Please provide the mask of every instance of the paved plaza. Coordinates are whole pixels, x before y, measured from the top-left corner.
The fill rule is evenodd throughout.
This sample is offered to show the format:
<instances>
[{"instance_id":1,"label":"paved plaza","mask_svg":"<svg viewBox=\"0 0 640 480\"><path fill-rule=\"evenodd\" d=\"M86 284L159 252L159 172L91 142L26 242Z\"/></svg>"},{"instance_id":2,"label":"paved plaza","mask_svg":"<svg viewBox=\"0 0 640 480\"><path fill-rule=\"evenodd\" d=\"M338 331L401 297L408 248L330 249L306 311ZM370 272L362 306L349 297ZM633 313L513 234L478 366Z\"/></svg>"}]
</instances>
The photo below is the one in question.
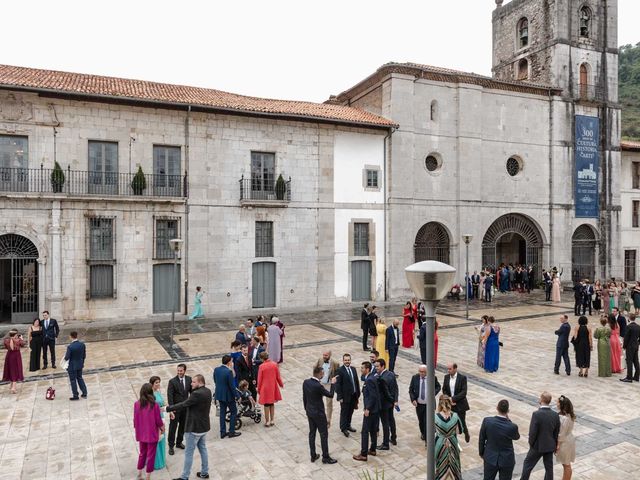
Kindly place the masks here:
<instances>
[{"instance_id":1,"label":"paved plaza","mask_svg":"<svg viewBox=\"0 0 640 480\"><path fill-rule=\"evenodd\" d=\"M211 387L212 372L228 349L240 319L209 318L200 322L178 321L177 351L169 349L169 322L145 322L135 325L90 326L78 329L88 342L85 376L89 391L89 399L69 403L70 389L63 371L50 369L31 374L12 396L7 385L0 386L0 479L135 479L137 450L132 423L133 407L141 384L156 374L162 378L164 396L168 380L175 375L175 365L184 360L190 374L202 373ZM552 304L543 302L538 294L527 295L507 294L492 304L472 303L469 321L465 319L464 302L444 302L439 310L439 339L438 376L441 382L446 362L457 361L461 373L469 377L468 397L471 409L467 416L472 440L468 445L461 440L464 480L482 479L482 463L477 453L478 430L483 416L492 415L499 399L510 399L512 419L519 426L522 437L515 445L518 463L514 478L518 478L527 448L528 425L540 391L549 390L555 398L562 393L572 399L578 416L576 430L578 455L574 468L574 479L632 479L640 466L640 385L619 383L620 374L609 378L597 378L597 354L593 354L589 378L553 374L555 335L559 314L567 313L575 325L571 303ZM361 464L350 457L359 452L359 433L345 439L337 427L339 408L334 406L334 420L329 433L331 455L339 461L335 466L309 462L306 418L302 407L301 382L310 375L312 365L326 347L331 349L338 360L344 352L352 353L356 366L368 357L361 349L358 308L343 308L331 310L281 314L287 326L282 374L285 384L282 401L276 407L276 427L267 429L250 421L245 422L237 439L219 439L217 417L207 438L211 479L356 479L365 471L384 470L385 479L424 478L426 451L420 439L415 412L408 399L408 384L419 363L419 350L401 350L396 368L399 378L401 412L397 414L398 446ZM474 327L485 312L495 316L502 328L501 362L499 372L489 375L476 366L477 335ZM152 479L171 479L180 475L184 451L180 450L168 458L168 468L154 473ZM401 305L387 305L380 309L388 322L401 314ZM55 401L45 401L45 390L53 383L58 393ZM360 431L361 410L355 412L354 425ZM543 479L540 465L531 478ZM196 452L192 478L200 465ZM65 346L60 344L56 352L61 359ZM65 325L62 335L79 325ZM561 478L561 466L555 468L557 478ZM22 359L28 366L28 350Z\"/></svg>"}]
</instances>

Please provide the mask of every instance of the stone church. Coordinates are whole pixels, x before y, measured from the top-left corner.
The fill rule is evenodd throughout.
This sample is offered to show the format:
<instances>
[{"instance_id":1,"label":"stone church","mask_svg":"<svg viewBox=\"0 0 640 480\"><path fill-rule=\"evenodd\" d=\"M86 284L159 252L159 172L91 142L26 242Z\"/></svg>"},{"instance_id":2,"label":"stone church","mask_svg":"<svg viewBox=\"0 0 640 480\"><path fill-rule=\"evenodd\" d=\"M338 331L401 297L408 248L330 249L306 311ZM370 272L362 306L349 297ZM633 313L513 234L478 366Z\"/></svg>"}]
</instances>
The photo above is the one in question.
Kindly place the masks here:
<instances>
[{"instance_id":1,"label":"stone church","mask_svg":"<svg viewBox=\"0 0 640 480\"><path fill-rule=\"evenodd\" d=\"M551 265L590 279L622 275L620 168L620 110L617 100L617 0L497 0L493 16L493 77L411 63L388 63L354 86L320 104L246 97L216 90L0 65L0 321L28 322L46 307L58 319L134 318L170 312L187 313L196 286L203 286L205 312L251 311L258 313L284 308L399 299L409 294L402 269L415 261L434 258L456 266L462 279L466 257L462 236L470 233L469 262L472 270L505 262L533 264L537 273Z\"/></svg>"}]
</instances>

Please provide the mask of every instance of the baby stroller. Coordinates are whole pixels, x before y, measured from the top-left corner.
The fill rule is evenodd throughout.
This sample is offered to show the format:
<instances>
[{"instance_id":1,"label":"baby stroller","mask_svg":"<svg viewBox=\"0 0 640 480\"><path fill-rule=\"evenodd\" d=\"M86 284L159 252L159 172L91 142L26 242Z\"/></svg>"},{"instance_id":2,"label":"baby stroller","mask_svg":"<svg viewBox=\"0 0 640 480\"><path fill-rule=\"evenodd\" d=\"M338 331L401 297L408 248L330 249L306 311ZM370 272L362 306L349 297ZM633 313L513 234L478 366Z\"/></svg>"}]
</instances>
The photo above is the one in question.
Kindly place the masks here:
<instances>
[{"instance_id":1,"label":"baby stroller","mask_svg":"<svg viewBox=\"0 0 640 480\"><path fill-rule=\"evenodd\" d=\"M242 417L250 418L257 424L261 422L262 414L257 405L253 410L250 399L241 395L240 397L236 399L237 409L237 414L235 424L236 431L242 427ZM226 421L230 422L231 413L227 412L226 417Z\"/></svg>"}]
</instances>

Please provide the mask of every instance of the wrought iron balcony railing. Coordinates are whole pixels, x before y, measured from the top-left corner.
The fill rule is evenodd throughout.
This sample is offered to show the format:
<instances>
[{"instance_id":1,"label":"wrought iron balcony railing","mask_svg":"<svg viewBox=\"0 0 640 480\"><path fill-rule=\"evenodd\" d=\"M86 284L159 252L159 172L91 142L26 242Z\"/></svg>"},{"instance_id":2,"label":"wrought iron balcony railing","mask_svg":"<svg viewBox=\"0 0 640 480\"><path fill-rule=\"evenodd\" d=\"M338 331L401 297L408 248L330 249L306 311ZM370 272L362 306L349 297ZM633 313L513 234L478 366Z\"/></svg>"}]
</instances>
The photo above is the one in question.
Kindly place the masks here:
<instances>
[{"instance_id":1,"label":"wrought iron balcony railing","mask_svg":"<svg viewBox=\"0 0 640 480\"><path fill-rule=\"evenodd\" d=\"M245 179L243 175L239 181L240 187L240 200L242 204L261 204L284 205L291 201L291 178L285 180L280 177L274 182L265 182L263 178L249 178Z\"/></svg>"},{"instance_id":2,"label":"wrought iron balcony railing","mask_svg":"<svg viewBox=\"0 0 640 480\"><path fill-rule=\"evenodd\" d=\"M185 197L187 192L187 175L144 174L144 179L133 173L118 173L91 171L62 170L44 169L8 168L0 167L0 192L58 193L70 195L126 196L165 197Z\"/></svg>"},{"instance_id":3,"label":"wrought iron balcony railing","mask_svg":"<svg viewBox=\"0 0 640 480\"><path fill-rule=\"evenodd\" d=\"M574 86L575 92L574 96L580 100L586 101L597 102L606 101L606 97L605 90L602 86L598 85L584 84L579 84Z\"/></svg>"}]
</instances>

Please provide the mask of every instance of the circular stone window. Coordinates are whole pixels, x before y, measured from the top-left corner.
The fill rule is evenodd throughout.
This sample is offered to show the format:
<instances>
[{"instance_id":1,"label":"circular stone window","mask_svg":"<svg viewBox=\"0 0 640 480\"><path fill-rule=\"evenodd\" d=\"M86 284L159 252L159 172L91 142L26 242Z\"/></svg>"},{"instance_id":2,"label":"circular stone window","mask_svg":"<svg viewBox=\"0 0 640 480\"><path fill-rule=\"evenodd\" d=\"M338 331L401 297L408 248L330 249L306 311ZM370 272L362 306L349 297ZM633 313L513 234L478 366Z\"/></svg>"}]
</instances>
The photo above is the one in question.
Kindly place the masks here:
<instances>
[{"instance_id":1,"label":"circular stone window","mask_svg":"<svg viewBox=\"0 0 640 480\"><path fill-rule=\"evenodd\" d=\"M440 167L440 163L436 157L432 155L430 155L426 157L425 162L425 166L428 172L433 172L437 171Z\"/></svg>"},{"instance_id":2,"label":"circular stone window","mask_svg":"<svg viewBox=\"0 0 640 480\"><path fill-rule=\"evenodd\" d=\"M519 174L522 170L522 161L515 157L510 157L507 161L506 165L506 169L509 175L513 177Z\"/></svg>"}]
</instances>

